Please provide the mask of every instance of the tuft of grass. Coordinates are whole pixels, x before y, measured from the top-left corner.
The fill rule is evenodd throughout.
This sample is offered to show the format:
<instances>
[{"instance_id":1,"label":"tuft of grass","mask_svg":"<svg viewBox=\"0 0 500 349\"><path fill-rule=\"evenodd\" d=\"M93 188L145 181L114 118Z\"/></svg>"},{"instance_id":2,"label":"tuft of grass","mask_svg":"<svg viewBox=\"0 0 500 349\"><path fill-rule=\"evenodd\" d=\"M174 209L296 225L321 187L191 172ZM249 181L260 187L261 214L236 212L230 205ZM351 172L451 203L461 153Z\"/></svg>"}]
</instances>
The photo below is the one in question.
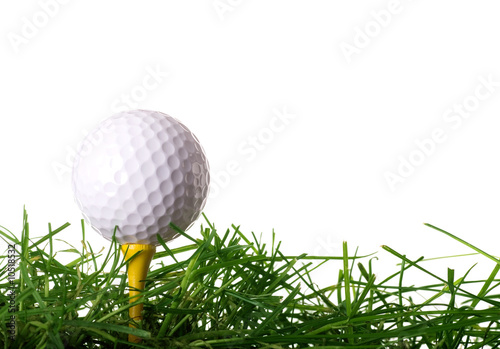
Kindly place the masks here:
<instances>
[{"instance_id":1,"label":"tuft of grass","mask_svg":"<svg viewBox=\"0 0 500 349\"><path fill-rule=\"evenodd\" d=\"M34 241L30 236L28 219L25 211L23 229L20 238L0 226L0 236L7 244L15 247L15 279L8 271L11 253L6 250L0 261L0 346L6 348L320 348L500 348L500 303L498 294L500 261L495 257L443 230L428 224L432 228L469 247L477 253L495 262L495 266L487 280L468 280L468 273L457 275L451 267L444 276L436 275L424 267L423 258L413 260L387 246L381 248L401 261L392 274L383 280L377 280L370 256L351 255L345 242L342 256L287 256L273 237L271 247L261 242L254 234L244 235L236 225L220 233L207 219L208 226L201 229L200 239L179 231L189 243L173 250L160 240L163 249L156 253L140 301L144 303L144 319L137 329L129 327L128 310L130 306L127 291L126 264L116 242L112 242L108 249L96 252L85 238L85 225L81 224L82 248L72 246L64 251L74 255L74 261L64 264L58 260L52 244L56 236L69 234L69 223L55 229L49 224L47 235ZM323 288L317 286L311 273L326 263L337 263L339 270L336 284ZM406 286L405 273L412 268L433 278L434 284ZM141 343L133 344L127 342L128 333L144 338ZM10 328L14 314L16 335L11 339ZM416 294L427 294L428 298L420 302L414 300ZM12 289L15 295L16 312L10 305ZM470 292L470 287L480 288L479 293Z\"/></svg>"}]
</instances>

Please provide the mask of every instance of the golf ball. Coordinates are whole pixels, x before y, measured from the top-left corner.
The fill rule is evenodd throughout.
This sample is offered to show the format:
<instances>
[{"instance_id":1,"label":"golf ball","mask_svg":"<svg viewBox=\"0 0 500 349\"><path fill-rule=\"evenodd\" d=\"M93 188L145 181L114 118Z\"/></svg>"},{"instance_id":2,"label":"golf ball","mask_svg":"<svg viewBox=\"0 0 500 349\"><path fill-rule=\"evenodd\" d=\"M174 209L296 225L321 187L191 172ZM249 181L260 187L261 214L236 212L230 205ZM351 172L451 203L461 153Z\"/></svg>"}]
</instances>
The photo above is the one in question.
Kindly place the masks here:
<instances>
[{"instance_id":1,"label":"golf ball","mask_svg":"<svg viewBox=\"0 0 500 349\"><path fill-rule=\"evenodd\" d=\"M173 117L159 112L143 110L134 110L119 113L105 120L94 129L90 131L80 145L74 161L72 177L72 186L76 201L87 222L105 238L111 240L116 228L116 240L123 245L132 243L158 245L157 233L166 241L174 239L178 234L170 226L170 222L183 230L187 229L199 216L207 200L210 178L207 158L198 140L189 129Z\"/></svg>"}]
</instances>

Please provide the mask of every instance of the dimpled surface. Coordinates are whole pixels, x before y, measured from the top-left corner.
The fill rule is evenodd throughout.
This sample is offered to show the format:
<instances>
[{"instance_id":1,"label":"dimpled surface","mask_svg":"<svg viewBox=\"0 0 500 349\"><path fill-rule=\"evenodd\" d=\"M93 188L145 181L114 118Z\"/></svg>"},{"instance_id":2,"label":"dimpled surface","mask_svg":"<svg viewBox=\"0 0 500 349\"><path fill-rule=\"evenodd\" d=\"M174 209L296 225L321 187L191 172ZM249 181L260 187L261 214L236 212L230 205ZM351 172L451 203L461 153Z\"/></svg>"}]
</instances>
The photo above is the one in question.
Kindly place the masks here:
<instances>
[{"instance_id":1,"label":"dimpled surface","mask_svg":"<svg viewBox=\"0 0 500 349\"><path fill-rule=\"evenodd\" d=\"M133 243L159 245L156 234L160 234L165 241L173 240L178 234L169 226L171 222L181 229L186 230L199 216L205 204L209 188L209 165L200 143L187 127L169 115L153 111L136 110L119 113L104 121L88 134L81 144L74 161L72 183L75 199L87 222L104 237L111 240L116 225L116 239L122 244Z\"/></svg>"}]
</instances>

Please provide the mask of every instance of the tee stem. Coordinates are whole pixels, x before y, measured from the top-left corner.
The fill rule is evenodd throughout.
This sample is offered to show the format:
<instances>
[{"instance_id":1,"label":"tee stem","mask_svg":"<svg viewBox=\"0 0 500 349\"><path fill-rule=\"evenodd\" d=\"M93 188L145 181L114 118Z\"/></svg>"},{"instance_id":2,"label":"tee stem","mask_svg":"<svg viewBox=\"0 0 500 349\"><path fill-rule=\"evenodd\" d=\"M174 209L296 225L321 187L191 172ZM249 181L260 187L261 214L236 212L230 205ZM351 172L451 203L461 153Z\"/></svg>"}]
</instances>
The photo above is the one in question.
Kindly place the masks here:
<instances>
[{"instance_id":1,"label":"tee stem","mask_svg":"<svg viewBox=\"0 0 500 349\"><path fill-rule=\"evenodd\" d=\"M122 251L128 264L129 302L131 303L137 300L141 292L144 290L145 282L151 261L156 251L156 247L152 245L140 244L126 244L121 246ZM143 303L140 303L129 308L129 313L130 319L134 321L129 326L137 329L136 323L141 323L142 317ZM141 342L141 338L131 334L129 334L128 339L129 342L137 343Z\"/></svg>"}]
</instances>

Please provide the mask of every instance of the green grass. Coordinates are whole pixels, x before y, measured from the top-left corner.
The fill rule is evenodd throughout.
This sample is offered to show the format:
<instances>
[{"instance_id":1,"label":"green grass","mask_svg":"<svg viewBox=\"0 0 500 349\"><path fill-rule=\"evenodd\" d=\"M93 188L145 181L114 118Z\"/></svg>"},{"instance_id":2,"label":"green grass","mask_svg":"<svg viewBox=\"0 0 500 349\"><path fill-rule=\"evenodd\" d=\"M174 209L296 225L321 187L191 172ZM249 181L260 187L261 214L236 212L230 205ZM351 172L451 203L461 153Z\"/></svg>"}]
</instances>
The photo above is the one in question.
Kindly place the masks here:
<instances>
[{"instance_id":1,"label":"green grass","mask_svg":"<svg viewBox=\"0 0 500 349\"><path fill-rule=\"evenodd\" d=\"M85 238L84 224L76 231L67 224L54 229L49 225L48 234L36 240L30 238L29 226L25 212L23 233L19 237L4 228L0 229L1 239L16 246L16 278L10 283L7 270L7 249L1 258L0 273L0 344L3 348L306 348L500 348L500 306L497 274L500 264L497 258L432 225L428 226L466 245L478 254L495 262L495 266L487 280L468 280L468 273L457 275L449 268L446 275L436 275L426 268L423 258L413 260L387 246L383 246L383 256L396 256L401 263L388 278L378 280L372 266L373 257L351 255L345 242L342 256L286 256L273 238L271 246L261 243L254 234L244 235L236 226L219 233L210 223L194 238L182 232L189 244L171 250L163 243L155 255L143 294L144 318L140 328L129 328L126 265L117 243L111 243L108 249L96 252ZM80 248L70 247L65 252L75 256L69 264L58 261L54 247L55 238L63 239L69 233L82 235L84 243ZM336 284L320 289L313 278L316 268L325 268L325 264L339 268ZM427 275L433 283L422 285L407 285L405 277L410 270ZM17 312L9 312L9 294L12 284L15 288ZM8 327L13 313L16 317L16 336L13 342L9 337ZM126 341L129 333L144 337L143 343L131 345ZM417 301L423 293L427 299Z\"/></svg>"}]
</instances>

